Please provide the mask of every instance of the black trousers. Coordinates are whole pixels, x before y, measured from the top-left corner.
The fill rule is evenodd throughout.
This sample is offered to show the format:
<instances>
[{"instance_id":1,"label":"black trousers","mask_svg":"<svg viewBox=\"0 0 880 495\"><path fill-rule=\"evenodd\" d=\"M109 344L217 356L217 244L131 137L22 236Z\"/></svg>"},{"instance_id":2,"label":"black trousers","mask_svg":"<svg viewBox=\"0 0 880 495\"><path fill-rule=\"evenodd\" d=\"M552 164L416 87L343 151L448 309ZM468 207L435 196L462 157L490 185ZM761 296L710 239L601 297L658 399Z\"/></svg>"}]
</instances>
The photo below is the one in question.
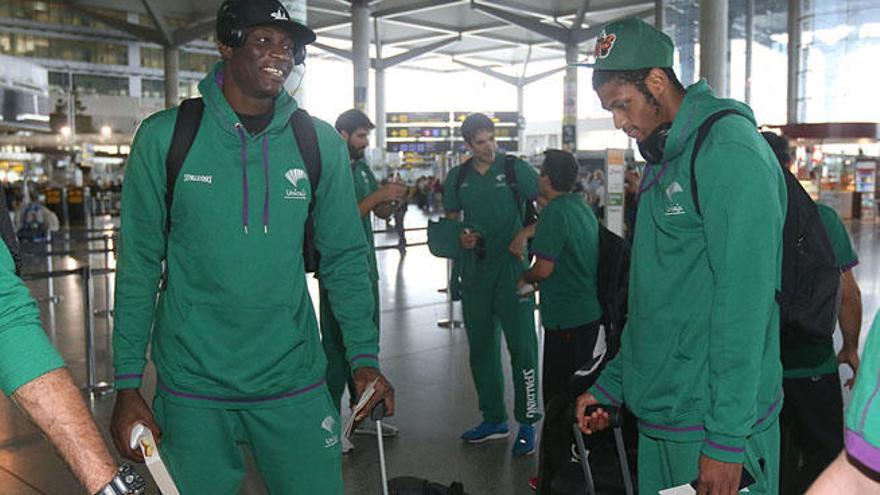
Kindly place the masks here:
<instances>
[{"instance_id":1,"label":"black trousers","mask_svg":"<svg viewBox=\"0 0 880 495\"><path fill-rule=\"evenodd\" d=\"M578 368L592 358L598 336L600 324L598 320L576 327L557 330L545 328L542 382L542 397L546 408L555 396L567 391L569 379Z\"/></svg>"},{"instance_id":2,"label":"black trousers","mask_svg":"<svg viewBox=\"0 0 880 495\"><path fill-rule=\"evenodd\" d=\"M839 376L836 372L831 374L804 378L791 378L783 380L784 404L780 417L781 441L780 458L780 495L802 495L826 467L833 461L843 448L843 413L842 394Z\"/></svg>"}]
</instances>

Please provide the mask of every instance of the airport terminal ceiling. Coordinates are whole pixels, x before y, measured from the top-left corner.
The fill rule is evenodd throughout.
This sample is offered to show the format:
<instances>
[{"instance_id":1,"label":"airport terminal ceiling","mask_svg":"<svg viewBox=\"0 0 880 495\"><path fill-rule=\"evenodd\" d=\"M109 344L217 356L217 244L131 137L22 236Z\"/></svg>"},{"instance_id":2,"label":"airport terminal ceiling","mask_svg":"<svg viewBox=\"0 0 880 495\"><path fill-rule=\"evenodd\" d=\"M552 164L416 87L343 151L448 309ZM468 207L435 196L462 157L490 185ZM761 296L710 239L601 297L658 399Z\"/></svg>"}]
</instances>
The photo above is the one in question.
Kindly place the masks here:
<instances>
[{"instance_id":1,"label":"airport terminal ceiling","mask_svg":"<svg viewBox=\"0 0 880 495\"><path fill-rule=\"evenodd\" d=\"M382 53L385 58L452 37L456 41L406 63L407 67L441 71L464 70L452 58L487 67L501 67L523 64L527 59L532 62L556 60L564 64L564 45L548 36L559 36L573 24L583 9L582 44L594 38L600 25L612 19L635 14L652 22L655 2L651 0L443 0L373 0L369 5L372 20L371 39L377 25ZM150 15L152 10L167 18L188 20L190 27L201 30L207 35L220 0L69 0L70 5L95 13L107 8ZM308 24L318 33L318 49L312 49L312 55L331 56L334 49L348 51L351 47L351 2L339 0L308 0L307 5ZM502 19L504 13L511 14L529 23L531 29L513 24L510 19ZM370 53L375 57L375 44Z\"/></svg>"}]
</instances>

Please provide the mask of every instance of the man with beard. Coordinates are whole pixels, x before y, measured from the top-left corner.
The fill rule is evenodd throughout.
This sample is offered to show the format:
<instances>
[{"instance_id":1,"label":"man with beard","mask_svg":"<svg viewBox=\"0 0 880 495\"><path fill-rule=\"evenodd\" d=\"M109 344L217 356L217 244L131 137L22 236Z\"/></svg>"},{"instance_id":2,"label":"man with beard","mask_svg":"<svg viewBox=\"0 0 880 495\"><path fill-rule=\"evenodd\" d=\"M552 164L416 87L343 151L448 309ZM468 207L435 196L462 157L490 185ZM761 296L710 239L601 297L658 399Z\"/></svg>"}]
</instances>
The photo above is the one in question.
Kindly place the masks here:
<instances>
[{"instance_id":1,"label":"man with beard","mask_svg":"<svg viewBox=\"0 0 880 495\"><path fill-rule=\"evenodd\" d=\"M364 152L369 144L369 133L375 126L361 110L351 109L341 114L336 120L335 127L348 146L356 201L367 244L372 291L375 302L372 315L376 328L380 328L379 314L378 271L370 212L386 220L393 212L393 202L401 200L407 192L406 186L400 183L391 182L379 187L376 178L364 158ZM320 296L320 324L323 348L327 357L327 385L332 399L337 409L341 408L341 398L347 382L351 405L357 401L357 390L351 376L350 366L346 358L345 345L339 323L334 315L328 292L319 278ZM357 429L354 433L376 433L371 421ZM397 428L386 422L383 426L383 433L387 436L397 435ZM347 438L343 438L342 453L350 452L355 447Z\"/></svg>"},{"instance_id":2,"label":"man with beard","mask_svg":"<svg viewBox=\"0 0 880 495\"><path fill-rule=\"evenodd\" d=\"M779 357L779 309L774 297L781 281L782 233L787 201L785 181L771 149L757 131L751 109L742 103L717 97L703 79L684 90L672 69L674 49L670 38L640 19L630 18L607 24L597 40L592 84L604 108L612 113L615 126L636 140L649 165L642 179L632 255L628 319L619 354L602 372L596 384L578 399L577 415L585 434L607 427L608 415L601 410L585 416L586 405L625 403L639 420L639 493L651 493L696 481L697 494L730 495L736 493L746 470L754 480L750 493L774 494L778 491L779 436L782 372ZM701 128L708 131L694 163L692 157Z\"/></svg>"},{"instance_id":3,"label":"man with beard","mask_svg":"<svg viewBox=\"0 0 880 495\"><path fill-rule=\"evenodd\" d=\"M121 455L139 461L141 456L128 447L130 431L137 422L145 423L160 440L160 449L182 494L237 493L246 471L241 446L247 445L269 493L343 493L339 416L326 388L326 361L304 274L303 241L309 216L313 219L315 247L321 255L318 269L342 330L348 360L358 392L375 382L377 391L366 410L383 398L393 414L393 389L378 371L378 333L374 323L366 245L356 209L345 144L330 125L297 112L297 103L284 89L284 82L316 34L292 19L278 0L227 0L219 8L216 34L222 59L199 84L204 110L170 198L166 198L166 160L181 107L165 110L145 119L137 132L127 166L123 197L113 345L117 396L110 430ZM297 140L290 120L301 116L313 127L323 167L315 191ZM151 409L139 394L149 345L157 375L157 392Z\"/></svg>"}]
</instances>

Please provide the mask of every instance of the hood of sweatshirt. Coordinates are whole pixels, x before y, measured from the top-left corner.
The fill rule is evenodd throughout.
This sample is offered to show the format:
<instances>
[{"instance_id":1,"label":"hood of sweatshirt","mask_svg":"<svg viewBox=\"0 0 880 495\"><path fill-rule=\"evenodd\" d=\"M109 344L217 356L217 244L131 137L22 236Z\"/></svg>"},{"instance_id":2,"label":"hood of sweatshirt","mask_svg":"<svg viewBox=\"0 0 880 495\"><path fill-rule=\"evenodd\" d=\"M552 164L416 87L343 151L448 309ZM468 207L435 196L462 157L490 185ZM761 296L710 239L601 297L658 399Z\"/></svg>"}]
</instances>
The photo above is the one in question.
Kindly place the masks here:
<instances>
[{"instance_id":1,"label":"hood of sweatshirt","mask_svg":"<svg viewBox=\"0 0 880 495\"><path fill-rule=\"evenodd\" d=\"M688 87L680 108L674 119L667 138L663 156L664 162L674 162L686 151L690 149L689 144L696 134L701 124L710 116L722 110L732 109L745 116L756 125L752 110L745 104L732 99L720 98L716 95L706 81L702 79Z\"/></svg>"},{"instance_id":2,"label":"hood of sweatshirt","mask_svg":"<svg viewBox=\"0 0 880 495\"><path fill-rule=\"evenodd\" d=\"M274 135L285 130L291 116L297 108L296 100L283 89L274 101L273 116L268 126L259 133L251 135L247 131L223 94L224 72L224 64L221 60L215 65L198 86L204 100L207 117L225 133L240 141L242 174L242 226L246 234L249 232L249 216L250 202L248 184L249 177L248 146L259 146L263 150L261 163L253 165L260 167L265 183L263 207L263 232L268 233L270 216L269 205L268 139Z\"/></svg>"}]
</instances>

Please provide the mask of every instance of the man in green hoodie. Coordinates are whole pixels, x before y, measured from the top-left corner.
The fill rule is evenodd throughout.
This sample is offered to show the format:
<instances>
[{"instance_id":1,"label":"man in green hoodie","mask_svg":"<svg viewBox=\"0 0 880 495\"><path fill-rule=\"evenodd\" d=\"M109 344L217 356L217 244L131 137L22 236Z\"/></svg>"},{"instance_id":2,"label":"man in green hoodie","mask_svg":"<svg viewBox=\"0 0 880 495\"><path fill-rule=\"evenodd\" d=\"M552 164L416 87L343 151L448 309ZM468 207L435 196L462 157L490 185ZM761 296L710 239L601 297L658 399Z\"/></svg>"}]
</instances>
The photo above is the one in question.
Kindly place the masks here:
<instances>
[{"instance_id":1,"label":"man in green hoodie","mask_svg":"<svg viewBox=\"0 0 880 495\"><path fill-rule=\"evenodd\" d=\"M128 446L129 433L136 422L145 423L157 437L171 473L183 494L237 493L246 470L240 446L247 443L269 493L342 493L339 416L326 388L326 361L305 279L302 247L311 194L310 179L289 121L298 104L284 89L284 82L315 36L310 29L293 21L278 0L226 0L218 12L217 37L222 59L199 85L205 107L197 133L178 176L171 211L165 211L166 157L179 108L167 109L146 119L138 129L127 166L122 210L113 347L117 396L111 428L118 451L130 459L141 460ZM313 120L323 164L312 214L321 280L335 309L358 394L373 382L378 390L371 402L384 398L393 414L393 389L378 371L378 333L372 318L374 304L370 283L366 243L357 212L346 146L330 124ZM157 374L157 391L151 411L139 393L149 344Z\"/></svg>"},{"instance_id":2,"label":"man in green hoodie","mask_svg":"<svg viewBox=\"0 0 880 495\"><path fill-rule=\"evenodd\" d=\"M608 24L597 40L593 85L604 108L612 113L615 125L636 140L649 165L642 179L632 255L628 324L623 333L620 353L603 371L595 386L578 398L577 414L582 431L588 433L607 426L607 414L600 410L588 416L584 412L586 405L625 403L639 420L639 492L650 493L696 481L697 494L728 495L736 493L746 470L755 481L751 493L775 494L778 488L779 444L778 415L782 399L779 353L779 313L774 294L780 287L783 226L787 199L784 180L771 149L757 131L751 109L739 102L718 98L703 80L684 90L672 70L673 46L670 38L641 20L630 18ZM716 120L703 143L691 174L691 157L699 128L713 115L725 109L735 113Z\"/></svg>"}]
</instances>

